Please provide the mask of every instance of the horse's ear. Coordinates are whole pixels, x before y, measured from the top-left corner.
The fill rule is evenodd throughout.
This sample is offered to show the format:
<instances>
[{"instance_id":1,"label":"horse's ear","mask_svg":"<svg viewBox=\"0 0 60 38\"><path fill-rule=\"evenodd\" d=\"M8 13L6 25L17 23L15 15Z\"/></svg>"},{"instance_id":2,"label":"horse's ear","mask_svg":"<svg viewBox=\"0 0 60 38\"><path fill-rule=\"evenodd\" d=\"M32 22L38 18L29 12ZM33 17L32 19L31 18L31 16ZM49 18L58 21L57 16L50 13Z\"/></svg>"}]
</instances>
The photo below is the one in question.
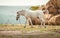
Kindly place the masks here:
<instances>
[{"instance_id":1,"label":"horse's ear","mask_svg":"<svg viewBox=\"0 0 60 38\"><path fill-rule=\"evenodd\" d=\"M21 9L24 11L26 9Z\"/></svg>"},{"instance_id":2,"label":"horse's ear","mask_svg":"<svg viewBox=\"0 0 60 38\"><path fill-rule=\"evenodd\" d=\"M24 11L25 11L25 9L21 9Z\"/></svg>"}]
</instances>

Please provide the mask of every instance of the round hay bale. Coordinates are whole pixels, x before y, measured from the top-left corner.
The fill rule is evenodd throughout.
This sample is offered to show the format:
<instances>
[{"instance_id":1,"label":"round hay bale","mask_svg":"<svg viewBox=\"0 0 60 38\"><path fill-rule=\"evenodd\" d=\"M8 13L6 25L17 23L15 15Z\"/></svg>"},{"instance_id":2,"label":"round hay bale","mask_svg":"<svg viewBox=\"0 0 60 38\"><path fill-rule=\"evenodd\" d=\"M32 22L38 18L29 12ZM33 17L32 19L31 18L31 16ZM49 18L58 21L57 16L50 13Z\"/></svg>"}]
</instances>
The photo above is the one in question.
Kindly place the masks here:
<instances>
[{"instance_id":1,"label":"round hay bale","mask_svg":"<svg viewBox=\"0 0 60 38\"><path fill-rule=\"evenodd\" d=\"M60 25L60 13L59 15L53 16L48 22L48 24L53 25Z\"/></svg>"}]
</instances>

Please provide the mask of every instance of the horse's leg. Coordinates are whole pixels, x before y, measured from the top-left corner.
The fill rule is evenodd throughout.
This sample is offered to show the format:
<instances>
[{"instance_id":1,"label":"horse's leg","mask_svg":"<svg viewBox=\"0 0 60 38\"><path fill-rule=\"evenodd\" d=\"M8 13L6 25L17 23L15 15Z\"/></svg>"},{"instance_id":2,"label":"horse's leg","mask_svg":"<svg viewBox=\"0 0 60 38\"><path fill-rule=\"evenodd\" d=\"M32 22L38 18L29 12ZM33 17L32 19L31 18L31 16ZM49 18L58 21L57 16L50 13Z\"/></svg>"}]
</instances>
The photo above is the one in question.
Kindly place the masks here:
<instances>
[{"instance_id":1,"label":"horse's leg","mask_svg":"<svg viewBox=\"0 0 60 38\"><path fill-rule=\"evenodd\" d=\"M19 23L21 24L20 17L19 19Z\"/></svg>"},{"instance_id":2,"label":"horse's leg","mask_svg":"<svg viewBox=\"0 0 60 38\"><path fill-rule=\"evenodd\" d=\"M44 25L44 21L43 17L41 17L43 18L39 17L41 23L41 27L45 26Z\"/></svg>"},{"instance_id":3,"label":"horse's leg","mask_svg":"<svg viewBox=\"0 0 60 38\"><path fill-rule=\"evenodd\" d=\"M31 28L33 28L33 26L31 18L28 18L28 20L29 20L31 24Z\"/></svg>"},{"instance_id":4,"label":"horse's leg","mask_svg":"<svg viewBox=\"0 0 60 38\"><path fill-rule=\"evenodd\" d=\"M44 28L46 28L45 21L43 22Z\"/></svg>"},{"instance_id":5,"label":"horse's leg","mask_svg":"<svg viewBox=\"0 0 60 38\"><path fill-rule=\"evenodd\" d=\"M26 19L24 28L26 28L27 21L27 17Z\"/></svg>"},{"instance_id":6,"label":"horse's leg","mask_svg":"<svg viewBox=\"0 0 60 38\"><path fill-rule=\"evenodd\" d=\"M44 27L45 28L46 28L45 24L45 20L43 18L42 20L42 24Z\"/></svg>"},{"instance_id":7,"label":"horse's leg","mask_svg":"<svg viewBox=\"0 0 60 38\"><path fill-rule=\"evenodd\" d=\"M41 27L43 24L43 22L41 17L39 15L39 19L41 23ZM39 24L39 26L40 26L40 25Z\"/></svg>"},{"instance_id":8,"label":"horse's leg","mask_svg":"<svg viewBox=\"0 0 60 38\"><path fill-rule=\"evenodd\" d=\"M40 18L41 25L38 26L41 27L43 26L43 23L41 19Z\"/></svg>"},{"instance_id":9,"label":"horse's leg","mask_svg":"<svg viewBox=\"0 0 60 38\"><path fill-rule=\"evenodd\" d=\"M41 21L41 27L43 24L42 19Z\"/></svg>"}]
</instances>

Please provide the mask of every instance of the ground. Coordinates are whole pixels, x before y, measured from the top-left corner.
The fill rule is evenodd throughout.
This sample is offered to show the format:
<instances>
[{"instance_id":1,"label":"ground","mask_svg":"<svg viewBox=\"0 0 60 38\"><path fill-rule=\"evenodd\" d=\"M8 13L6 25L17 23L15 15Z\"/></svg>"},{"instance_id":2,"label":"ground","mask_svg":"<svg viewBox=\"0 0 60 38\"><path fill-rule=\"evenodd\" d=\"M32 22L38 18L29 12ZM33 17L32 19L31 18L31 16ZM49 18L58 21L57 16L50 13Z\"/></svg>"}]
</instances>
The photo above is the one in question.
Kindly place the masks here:
<instances>
[{"instance_id":1,"label":"ground","mask_svg":"<svg viewBox=\"0 0 60 38\"><path fill-rule=\"evenodd\" d=\"M24 25L14 24L0 24L0 38L60 38L60 26L56 25L46 25L46 28L45 28L42 26L35 25L34 27L34 24L32 29L28 24L26 28L24 28Z\"/></svg>"}]
</instances>

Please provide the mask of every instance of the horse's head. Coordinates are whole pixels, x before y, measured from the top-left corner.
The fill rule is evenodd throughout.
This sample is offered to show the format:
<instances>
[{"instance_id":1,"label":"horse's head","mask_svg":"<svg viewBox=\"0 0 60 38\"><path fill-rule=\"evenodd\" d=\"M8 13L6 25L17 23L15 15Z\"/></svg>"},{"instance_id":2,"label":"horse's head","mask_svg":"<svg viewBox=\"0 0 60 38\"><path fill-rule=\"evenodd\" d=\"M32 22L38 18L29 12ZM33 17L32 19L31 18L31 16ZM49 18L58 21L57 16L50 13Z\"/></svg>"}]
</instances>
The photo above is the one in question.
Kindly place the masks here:
<instances>
[{"instance_id":1,"label":"horse's head","mask_svg":"<svg viewBox=\"0 0 60 38\"><path fill-rule=\"evenodd\" d=\"M16 19L17 21L20 16L19 14L18 14L17 14Z\"/></svg>"},{"instance_id":2,"label":"horse's head","mask_svg":"<svg viewBox=\"0 0 60 38\"><path fill-rule=\"evenodd\" d=\"M25 10L22 10L17 12L17 13L16 19L17 21L20 16L21 15L25 16L23 15L25 15Z\"/></svg>"},{"instance_id":3,"label":"horse's head","mask_svg":"<svg viewBox=\"0 0 60 38\"><path fill-rule=\"evenodd\" d=\"M22 10L18 12L19 14L24 16L25 14L25 10Z\"/></svg>"},{"instance_id":4,"label":"horse's head","mask_svg":"<svg viewBox=\"0 0 60 38\"><path fill-rule=\"evenodd\" d=\"M20 12L18 11L16 16L16 20L18 20L20 16Z\"/></svg>"}]
</instances>

